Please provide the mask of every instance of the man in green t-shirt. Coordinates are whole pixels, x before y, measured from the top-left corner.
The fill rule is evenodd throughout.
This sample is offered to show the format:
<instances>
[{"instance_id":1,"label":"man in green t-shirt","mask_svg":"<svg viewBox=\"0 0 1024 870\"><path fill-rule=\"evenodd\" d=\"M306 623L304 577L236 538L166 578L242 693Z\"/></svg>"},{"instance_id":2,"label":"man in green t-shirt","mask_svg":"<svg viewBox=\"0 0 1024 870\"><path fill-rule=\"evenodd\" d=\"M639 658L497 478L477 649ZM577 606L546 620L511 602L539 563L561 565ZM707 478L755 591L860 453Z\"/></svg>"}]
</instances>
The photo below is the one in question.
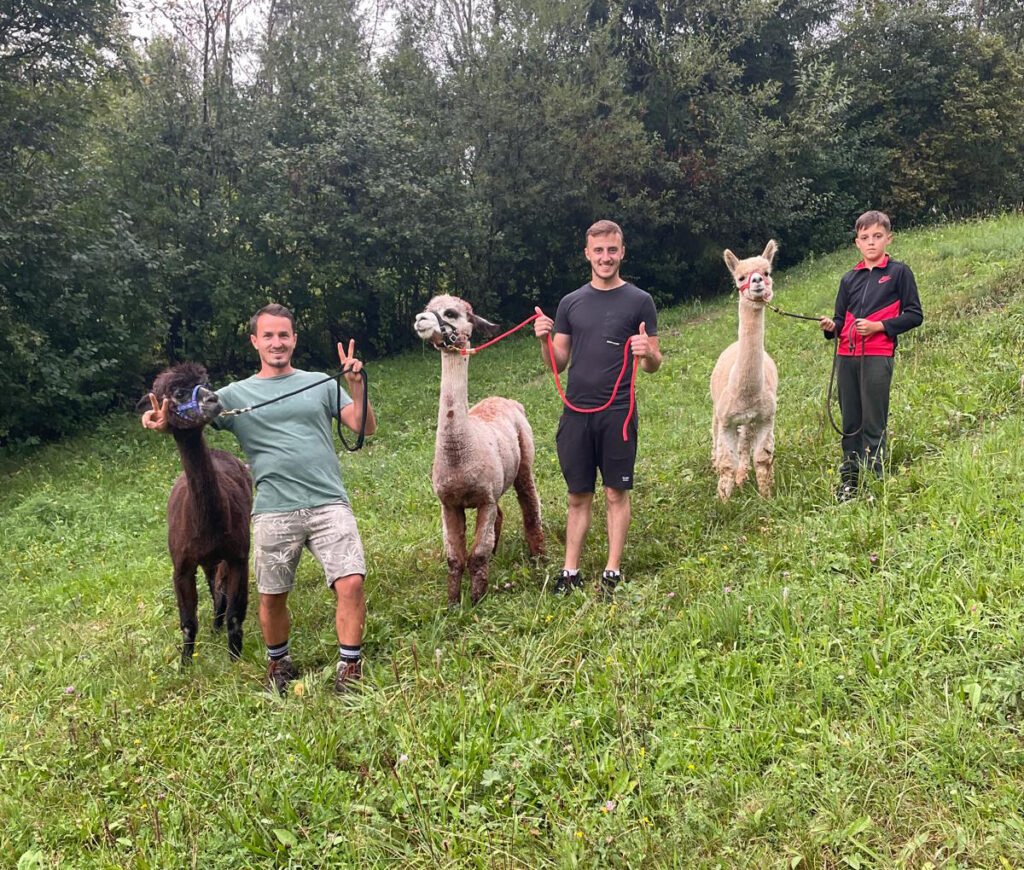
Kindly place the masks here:
<instances>
[{"instance_id":1,"label":"man in green t-shirt","mask_svg":"<svg viewBox=\"0 0 1024 870\"><path fill-rule=\"evenodd\" d=\"M281 693L298 674L289 650L290 619L287 602L303 547L307 547L323 566L328 584L336 594L336 625L339 653L334 690L344 693L361 677L361 643L365 620L364 580L366 571L361 540L342 479L330 425L336 416L351 431L360 431L364 385L361 376L362 362L354 358L354 340L345 350L340 342L337 349L349 392L342 391L340 404L335 383L328 381L244 415L216 418L211 425L235 434L251 465L256 488L253 516L253 563L260 603L258 615L268 653L267 688ZM219 389L216 395L225 410L255 406L325 379L322 374L298 370L290 364L296 345L295 318L286 307L272 303L259 310L250 320L250 338L262 365L254 376ZM143 427L167 432L167 400L143 414ZM368 402L365 432L372 435L376 428L375 413Z\"/></svg>"}]
</instances>

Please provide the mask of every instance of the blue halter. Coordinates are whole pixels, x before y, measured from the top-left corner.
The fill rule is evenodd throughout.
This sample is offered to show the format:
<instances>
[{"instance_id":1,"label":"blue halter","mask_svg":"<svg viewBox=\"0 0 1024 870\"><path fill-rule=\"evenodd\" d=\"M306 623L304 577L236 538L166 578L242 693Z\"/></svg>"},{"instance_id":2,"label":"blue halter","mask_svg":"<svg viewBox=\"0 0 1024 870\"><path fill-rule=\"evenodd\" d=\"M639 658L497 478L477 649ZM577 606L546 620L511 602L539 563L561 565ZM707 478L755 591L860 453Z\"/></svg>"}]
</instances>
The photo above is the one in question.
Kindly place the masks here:
<instances>
[{"instance_id":1,"label":"blue halter","mask_svg":"<svg viewBox=\"0 0 1024 870\"><path fill-rule=\"evenodd\" d=\"M190 400L186 403L174 406L173 413L183 421L190 423L202 422L205 418L200 404L197 399L198 391L207 385L197 384L193 389Z\"/></svg>"}]
</instances>

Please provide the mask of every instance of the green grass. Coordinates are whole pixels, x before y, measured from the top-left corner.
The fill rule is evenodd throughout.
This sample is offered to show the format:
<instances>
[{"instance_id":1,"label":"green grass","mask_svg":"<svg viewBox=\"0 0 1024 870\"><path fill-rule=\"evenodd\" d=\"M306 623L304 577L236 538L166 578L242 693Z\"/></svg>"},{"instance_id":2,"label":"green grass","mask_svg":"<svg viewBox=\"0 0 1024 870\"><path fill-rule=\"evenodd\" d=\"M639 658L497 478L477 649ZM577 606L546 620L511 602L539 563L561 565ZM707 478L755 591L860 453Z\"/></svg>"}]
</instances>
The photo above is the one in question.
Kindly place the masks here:
<instances>
[{"instance_id":1,"label":"green grass","mask_svg":"<svg viewBox=\"0 0 1024 870\"><path fill-rule=\"evenodd\" d=\"M641 450L625 570L631 579L611 607L586 594L558 601L543 591L560 565L566 501L552 441L560 405L532 338L512 338L472 361L472 398L498 393L522 400L534 427L550 561L531 566L513 503L491 574L492 594L477 608L446 611L439 511L429 485L439 374L437 355L426 351L371 366L371 390L382 426L367 450L342 460L369 559L366 691L340 700L329 691L335 656L331 602L315 562L305 556L293 600L293 649L304 674L301 693L275 700L260 691L265 656L252 606L242 661L231 664L202 597L198 660L183 672L162 510L178 463L171 441L142 431L135 418L111 418L94 435L38 450L5 470L0 501L0 545L5 556L0 621L0 867L42 867L1024 867L1024 565L1021 364L1024 340L1024 219L1015 216L901 234L892 251L918 275L927 323L901 342L890 413L894 474L866 499L838 506L829 499L840 448L822 413L831 350L814 325L770 316L767 343L780 368L776 498L763 502L750 484L721 506L709 464L709 375L717 355L736 334L733 298L661 312L662 371L639 379ZM839 277L854 259L853 247L777 274L776 302L789 311L828 314ZM604 566L603 516L598 515L582 568L592 577ZM231 436L214 435L216 445L235 449Z\"/></svg>"}]
</instances>

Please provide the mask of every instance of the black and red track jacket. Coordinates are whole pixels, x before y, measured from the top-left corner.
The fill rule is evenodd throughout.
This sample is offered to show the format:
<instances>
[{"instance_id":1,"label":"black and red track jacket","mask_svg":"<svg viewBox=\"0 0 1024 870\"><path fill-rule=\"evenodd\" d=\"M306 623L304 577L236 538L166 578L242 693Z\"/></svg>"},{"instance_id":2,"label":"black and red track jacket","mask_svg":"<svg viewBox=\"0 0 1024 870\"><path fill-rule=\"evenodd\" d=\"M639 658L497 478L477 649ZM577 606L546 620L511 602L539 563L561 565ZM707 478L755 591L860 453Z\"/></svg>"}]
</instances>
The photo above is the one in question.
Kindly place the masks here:
<instances>
[{"instance_id":1,"label":"black and red track jacket","mask_svg":"<svg viewBox=\"0 0 1024 870\"><path fill-rule=\"evenodd\" d=\"M834 321L839 329L838 354L846 356L893 356L897 342L897 336L923 323L923 312L914 275L908 266L885 255L877 266L868 269L863 260L841 278L835 305ZM861 338L854 328L854 320L862 318L883 323L883 331ZM825 333L825 338L836 338L836 332Z\"/></svg>"}]
</instances>

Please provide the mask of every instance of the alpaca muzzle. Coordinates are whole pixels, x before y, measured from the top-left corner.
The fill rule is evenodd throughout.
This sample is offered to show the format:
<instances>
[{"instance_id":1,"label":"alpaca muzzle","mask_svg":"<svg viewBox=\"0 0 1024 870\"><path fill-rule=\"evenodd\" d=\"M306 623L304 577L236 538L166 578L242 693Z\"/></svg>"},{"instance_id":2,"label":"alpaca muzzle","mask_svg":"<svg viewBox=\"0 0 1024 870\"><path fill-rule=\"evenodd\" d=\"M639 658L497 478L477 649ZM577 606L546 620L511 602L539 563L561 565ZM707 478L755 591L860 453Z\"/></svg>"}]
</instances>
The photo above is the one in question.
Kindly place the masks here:
<instances>
[{"instance_id":1,"label":"alpaca muzzle","mask_svg":"<svg viewBox=\"0 0 1024 870\"><path fill-rule=\"evenodd\" d=\"M208 385L197 384L193 389L189 401L171 405L170 411L178 421L180 428L193 428L205 425L212 419L221 413L222 407L217 396Z\"/></svg>"},{"instance_id":2,"label":"alpaca muzzle","mask_svg":"<svg viewBox=\"0 0 1024 870\"><path fill-rule=\"evenodd\" d=\"M748 297L751 301L764 302L769 302L773 296L772 285L770 275L763 274L754 270L738 288L740 295Z\"/></svg>"}]
</instances>

